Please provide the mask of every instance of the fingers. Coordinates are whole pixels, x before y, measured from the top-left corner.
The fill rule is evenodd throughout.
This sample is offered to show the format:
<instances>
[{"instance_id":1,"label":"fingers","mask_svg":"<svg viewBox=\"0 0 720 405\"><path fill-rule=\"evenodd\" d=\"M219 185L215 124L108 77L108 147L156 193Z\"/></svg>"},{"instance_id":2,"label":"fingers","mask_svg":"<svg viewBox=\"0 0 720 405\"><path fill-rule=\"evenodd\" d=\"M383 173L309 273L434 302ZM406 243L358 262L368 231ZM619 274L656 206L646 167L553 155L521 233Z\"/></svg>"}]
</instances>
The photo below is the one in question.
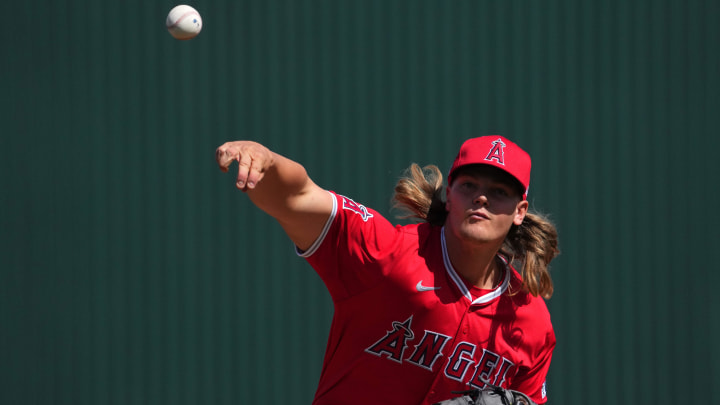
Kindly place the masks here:
<instances>
[{"instance_id":1,"label":"fingers","mask_svg":"<svg viewBox=\"0 0 720 405\"><path fill-rule=\"evenodd\" d=\"M241 154L238 158L238 171L236 183L236 187L242 190L245 188L248 177L252 167L252 157L248 154Z\"/></svg>"},{"instance_id":2,"label":"fingers","mask_svg":"<svg viewBox=\"0 0 720 405\"><path fill-rule=\"evenodd\" d=\"M251 159L250 164L247 175L246 187L249 189L254 189L257 184L261 181L264 175L265 162L260 159Z\"/></svg>"},{"instance_id":3,"label":"fingers","mask_svg":"<svg viewBox=\"0 0 720 405\"><path fill-rule=\"evenodd\" d=\"M216 151L216 160L220 168L224 172L228 172L230 166L234 161L238 161L238 170L236 182L236 187L242 190L253 189L262 178L264 174L265 167L268 163L268 153L267 149L260 145L253 142L237 141L239 142L229 142L219 147Z\"/></svg>"},{"instance_id":4,"label":"fingers","mask_svg":"<svg viewBox=\"0 0 720 405\"><path fill-rule=\"evenodd\" d=\"M216 161L218 164L221 171L227 172L231 163L235 160L237 160L237 155L239 151L236 151L232 144L228 142L217 148L216 153Z\"/></svg>"}]
</instances>

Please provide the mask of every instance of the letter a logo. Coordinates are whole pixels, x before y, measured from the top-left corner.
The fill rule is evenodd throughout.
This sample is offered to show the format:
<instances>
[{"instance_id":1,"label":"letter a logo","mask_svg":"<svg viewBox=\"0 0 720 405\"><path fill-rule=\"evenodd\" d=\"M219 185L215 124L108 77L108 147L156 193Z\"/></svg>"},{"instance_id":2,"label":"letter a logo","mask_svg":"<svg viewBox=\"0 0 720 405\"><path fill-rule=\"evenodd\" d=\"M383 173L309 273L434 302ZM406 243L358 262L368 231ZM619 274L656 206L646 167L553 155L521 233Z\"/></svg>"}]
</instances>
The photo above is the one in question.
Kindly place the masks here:
<instances>
[{"instance_id":1,"label":"letter a logo","mask_svg":"<svg viewBox=\"0 0 720 405\"><path fill-rule=\"evenodd\" d=\"M487 155L483 160L490 161L495 160L498 164L505 165L504 160L504 149L507 145L500 140L502 139L498 139L492 142L492 147Z\"/></svg>"},{"instance_id":2,"label":"letter a logo","mask_svg":"<svg viewBox=\"0 0 720 405\"><path fill-rule=\"evenodd\" d=\"M385 336L370 347L365 350L367 352L379 356L385 355L390 359L402 364L403 354L407 346L407 341L414 339L414 334L411 328L412 316L410 316L405 322L392 321L393 329L387 332Z\"/></svg>"}]
</instances>

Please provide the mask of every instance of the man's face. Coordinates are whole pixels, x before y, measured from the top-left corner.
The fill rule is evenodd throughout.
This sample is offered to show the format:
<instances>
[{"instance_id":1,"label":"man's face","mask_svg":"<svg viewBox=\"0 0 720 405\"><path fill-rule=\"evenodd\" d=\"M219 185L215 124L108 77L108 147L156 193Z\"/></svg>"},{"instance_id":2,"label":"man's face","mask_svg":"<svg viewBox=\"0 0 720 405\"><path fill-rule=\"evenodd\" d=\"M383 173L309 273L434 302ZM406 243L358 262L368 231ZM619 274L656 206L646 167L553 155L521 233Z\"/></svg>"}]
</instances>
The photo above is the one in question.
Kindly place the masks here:
<instances>
[{"instance_id":1,"label":"man's face","mask_svg":"<svg viewBox=\"0 0 720 405\"><path fill-rule=\"evenodd\" d=\"M444 226L457 237L468 242L484 244L489 243L501 244L513 224L517 225L521 224L527 211L528 202L522 199L522 192L513 179L504 172L494 167L483 165L479 165L459 169L453 176L453 183L447 190L447 201L446 208L449 213Z\"/></svg>"}]
</instances>

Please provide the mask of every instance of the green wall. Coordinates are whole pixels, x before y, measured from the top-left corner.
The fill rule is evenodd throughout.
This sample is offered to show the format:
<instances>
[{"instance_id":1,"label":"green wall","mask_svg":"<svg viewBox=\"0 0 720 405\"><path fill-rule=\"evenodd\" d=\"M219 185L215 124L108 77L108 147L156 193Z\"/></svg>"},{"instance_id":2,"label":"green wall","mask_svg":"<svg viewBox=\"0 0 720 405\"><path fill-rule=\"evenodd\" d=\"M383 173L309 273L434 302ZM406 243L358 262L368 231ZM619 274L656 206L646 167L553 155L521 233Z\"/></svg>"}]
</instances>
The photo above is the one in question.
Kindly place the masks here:
<instances>
[{"instance_id":1,"label":"green wall","mask_svg":"<svg viewBox=\"0 0 720 405\"><path fill-rule=\"evenodd\" d=\"M295 253L278 226L233 188L233 175L219 173L213 159L215 148L229 139L252 138L304 163L315 181L393 216L388 205L397 176L412 162L437 164L445 171L463 138L499 132L522 144L535 158L530 200L534 209L551 214L561 233L562 254L552 266L557 292L549 302L558 341L549 381L551 404L665 404L720 401L720 326L719 269L712 252L717 248L720 127L720 3L716 1L364 0L295 0L199 1L192 3L204 17L204 31L192 41L174 41L164 29L164 18L174 3L135 0L123 2L70 0L5 4L0 36L0 335L0 404L215 404L278 403L289 395L291 403L310 403L319 374L331 313L329 297L318 277Z\"/></svg>"}]
</instances>

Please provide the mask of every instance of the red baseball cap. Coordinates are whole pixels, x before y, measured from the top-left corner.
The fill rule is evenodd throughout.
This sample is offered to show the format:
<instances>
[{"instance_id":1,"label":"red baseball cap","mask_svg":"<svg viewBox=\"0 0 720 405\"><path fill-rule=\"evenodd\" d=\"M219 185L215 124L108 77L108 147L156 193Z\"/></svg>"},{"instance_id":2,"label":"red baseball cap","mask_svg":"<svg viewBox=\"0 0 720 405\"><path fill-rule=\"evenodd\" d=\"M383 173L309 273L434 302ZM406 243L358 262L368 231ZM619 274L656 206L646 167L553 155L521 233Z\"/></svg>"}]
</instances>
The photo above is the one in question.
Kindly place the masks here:
<instances>
[{"instance_id":1,"label":"red baseball cap","mask_svg":"<svg viewBox=\"0 0 720 405\"><path fill-rule=\"evenodd\" d=\"M516 179L524 187L523 199L527 199L530 181L531 161L529 154L522 149L516 144L504 137L499 135L489 135L466 140L462 145L457 156L452 165L448 177L448 184L451 184L453 174L458 168L469 165L482 164L496 167L506 172Z\"/></svg>"}]
</instances>

